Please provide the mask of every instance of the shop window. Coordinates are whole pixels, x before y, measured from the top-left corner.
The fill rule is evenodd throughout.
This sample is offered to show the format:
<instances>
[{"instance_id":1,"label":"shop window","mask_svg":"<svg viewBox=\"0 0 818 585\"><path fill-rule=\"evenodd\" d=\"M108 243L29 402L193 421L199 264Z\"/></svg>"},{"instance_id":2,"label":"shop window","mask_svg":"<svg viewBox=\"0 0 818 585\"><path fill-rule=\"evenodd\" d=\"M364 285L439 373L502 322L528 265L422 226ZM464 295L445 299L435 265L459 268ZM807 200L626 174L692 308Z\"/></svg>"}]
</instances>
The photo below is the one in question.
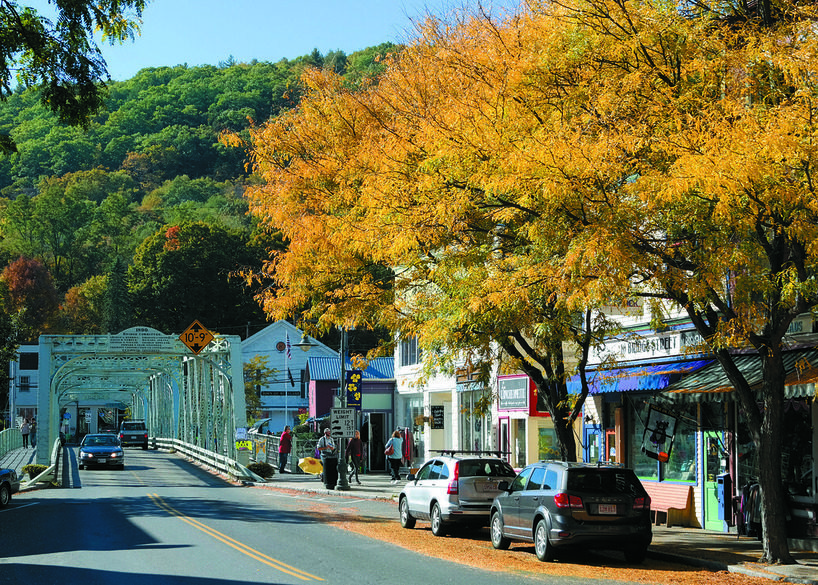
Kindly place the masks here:
<instances>
[{"instance_id":1,"label":"shop window","mask_svg":"<svg viewBox=\"0 0 818 585\"><path fill-rule=\"evenodd\" d=\"M674 405L673 410L678 417L673 440L673 445L668 461L660 463L644 454L641 450L642 440L650 404L650 397L630 397L630 422L629 427L632 431L627 441L629 452L628 465L632 467L640 479L696 483L696 435L696 404L687 405L681 404Z\"/></svg>"},{"instance_id":2,"label":"shop window","mask_svg":"<svg viewBox=\"0 0 818 585\"><path fill-rule=\"evenodd\" d=\"M556 433L553 428L538 428L538 460L556 460L560 459L560 452L557 442Z\"/></svg>"}]
</instances>

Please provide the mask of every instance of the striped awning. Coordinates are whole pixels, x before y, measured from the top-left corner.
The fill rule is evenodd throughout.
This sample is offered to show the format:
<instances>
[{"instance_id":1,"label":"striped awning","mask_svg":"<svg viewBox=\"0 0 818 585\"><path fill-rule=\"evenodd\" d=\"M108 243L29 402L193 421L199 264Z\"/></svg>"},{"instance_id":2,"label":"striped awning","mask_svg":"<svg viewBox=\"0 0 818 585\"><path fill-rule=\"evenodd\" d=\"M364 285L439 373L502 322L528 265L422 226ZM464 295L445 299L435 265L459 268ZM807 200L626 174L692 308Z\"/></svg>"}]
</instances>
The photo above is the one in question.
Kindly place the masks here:
<instances>
[{"instance_id":1,"label":"striped awning","mask_svg":"<svg viewBox=\"0 0 818 585\"><path fill-rule=\"evenodd\" d=\"M587 376L591 394L618 392L645 391L653 391L665 389L685 376L705 367L713 361L712 359L700 359L698 360L679 361L660 364L647 364L607 370L600 370L588 372ZM571 377L567 384L569 393L578 393L582 391L578 374Z\"/></svg>"},{"instance_id":2,"label":"striped awning","mask_svg":"<svg viewBox=\"0 0 818 585\"><path fill-rule=\"evenodd\" d=\"M699 371L667 387L663 393L667 398L692 401L728 401L736 399L733 387L718 361L714 361ZM784 364L787 375L785 379L785 398L815 397L816 380L818 382L818 349L789 351L784 354ZM752 388L759 389L762 383L762 371L761 358L756 354L751 355L737 355L733 357L734 362Z\"/></svg>"}]
</instances>

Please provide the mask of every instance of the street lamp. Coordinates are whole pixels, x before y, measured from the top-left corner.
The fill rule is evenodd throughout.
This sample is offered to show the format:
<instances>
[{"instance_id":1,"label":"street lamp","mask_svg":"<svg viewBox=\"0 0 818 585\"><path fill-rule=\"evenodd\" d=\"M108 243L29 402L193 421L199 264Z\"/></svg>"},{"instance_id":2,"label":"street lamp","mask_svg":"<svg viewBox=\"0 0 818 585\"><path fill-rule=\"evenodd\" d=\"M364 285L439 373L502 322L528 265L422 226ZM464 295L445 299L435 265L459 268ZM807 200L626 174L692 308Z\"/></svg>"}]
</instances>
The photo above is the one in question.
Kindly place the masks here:
<instances>
[{"instance_id":1,"label":"street lamp","mask_svg":"<svg viewBox=\"0 0 818 585\"><path fill-rule=\"evenodd\" d=\"M339 370L339 380L338 395L341 406L345 408L347 404L345 388L345 360L347 341L347 330L341 327L341 334L339 356L340 365ZM350 490L347 475L346 460L344 439L342 436L339 441L339 467L338 471L339 475L339 480L335 490L342 491L346 491ZM306 352L316 344L312 343L306 333L304 333L300 342L292 346L299 347Z\"/></svg>"}]
</instances>

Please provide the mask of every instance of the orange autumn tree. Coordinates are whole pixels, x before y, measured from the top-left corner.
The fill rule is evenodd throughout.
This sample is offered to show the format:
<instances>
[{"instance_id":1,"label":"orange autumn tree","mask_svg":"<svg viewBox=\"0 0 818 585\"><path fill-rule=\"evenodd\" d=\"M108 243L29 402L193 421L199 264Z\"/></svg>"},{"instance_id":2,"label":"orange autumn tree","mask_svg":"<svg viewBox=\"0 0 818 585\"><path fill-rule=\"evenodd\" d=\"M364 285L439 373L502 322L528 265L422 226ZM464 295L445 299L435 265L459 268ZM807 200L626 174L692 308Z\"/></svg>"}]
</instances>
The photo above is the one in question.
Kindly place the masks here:
<instances>
[{"instance_id":1,"label":"orange autumn tree","mask_svg":"<svg viewBox=\"0 0 818 585\"><path fill-rule=\"evenodd\" d=\"M417 336L428 357L440 356L430 367L449 368L465 354L473 365L486 367L495 361L498 347L535 381L540 402L552 415L562 458L576 459L574 424L588 389L576 397L568 394L566 379L576 361L584 368L590 346L600 340L609 324L602 318L592 319L590 311L567 293L560 267L566 241L560 238L543 238L537 225L548 224L549 209L525 184L518 187L512 177L497 177L495 154L517 139L505 131L509 79L519 75L512 69L524 56L526 39L509 38L487 14L446 25L429 19L418 42L392 58L385 74L366 88L351 91L332 73L312 70L303 77L308 91L298 108L254 130L252 139L255 171L264 181L247 191L253 213L273 229L281 229L290 246L272 258L266 273L274 282L263 299L266 312L279 316L289 315L308 307L302 316L324 327L382 325L407 337ZM573 342L577 350L566 354L565 342Z\"/></svg>"},{"instance_id":2,"label":"orange autumn tree","mask_svg":"<svg viewBox=\"0 0 818 585\"><path fill-rule=\"evenodd\" d=\"M555 225L570 225L573 231L564 269L591 278L579 289L593 296L602 291L629 290L637 294L658 295L683 308L732 383L758 452L765 563L791 563L786 530L786 492L781 479L780 457L783 433L786 333L795 316L815 311L818 300L816 280L818 213L812 170L816 162L814 105L817 49L814 8L781 3L758 3L759 13L743 11L742 6L689 5L690 14L664 4L585 0L544 4L535 8L531 26L539 26L549 46L527 72L529 82L517 103L526 103L538 120L530 126L532 140L521 141L513 171L538 177L540 191L557 211L552 219ZM756 351L764 380L753 388L734 360L737 351Z\"/></svg>"},{"instance_id":3,"label":"orange autumn tree","mask_svg":"<svg viewBox=\"0 0 818 585\"><path fill-rule=\"evenodd\" d=\"M815 43L811 13L782 4L761 2L761 14L747 13L741 5L689 5L686 12L666 3L575 0L530 5L530 10L499 22L484 14L452 22L430 19L417 41L391 60L385 74L368 88L352 93L334 76L312 71L305 79L310 91L299 109L254 131L253 142L256 170L264 182L249 192L255 214L287 236L290 249L272 259L268 273L276 285L265 299L266 309L281 316L310 305L312 318L347 325L376 322L420 339L427 349L490 351L493 341L505 350L536 382L566 445L572 445L567 426L584 397L566 395L564 341L577 341L580 367L589 347L603 336L610 324L589 318L599 304L640 293L684 308L733 383L760 454L765 555L767 562L792 562L786 543L784 493L776 463L781 438L784 334L795 315L812 310L818 300L814 278L815 204L811 185ZM732 360L732 350L755 347L764 362L765 381L761 389L751 388Z\"/></svg>"}]
</instances>

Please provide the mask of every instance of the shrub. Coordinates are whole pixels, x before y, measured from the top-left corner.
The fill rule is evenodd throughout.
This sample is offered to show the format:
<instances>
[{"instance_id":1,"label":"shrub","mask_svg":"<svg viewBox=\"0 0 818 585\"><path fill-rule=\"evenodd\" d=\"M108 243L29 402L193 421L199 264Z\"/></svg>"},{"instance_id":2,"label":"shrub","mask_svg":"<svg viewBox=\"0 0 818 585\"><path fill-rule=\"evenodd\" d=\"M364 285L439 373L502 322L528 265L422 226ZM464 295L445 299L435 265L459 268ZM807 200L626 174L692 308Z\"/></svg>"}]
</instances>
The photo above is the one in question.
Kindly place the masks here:
<instances>
[{"instance_id":1,"label":"shrub","mask_svg":"<svg viewBox=\"0 0 818 585\"><path fill-rule=\"evenodd\" d=\"M45 471L49 467L41 464L28 464L22 467L22 475L28 475L30 479L33 479Z\"/></svg>"},{"instance_id":2,"label":"shrub","mask_svg":"<svg viewBox=\"0 0 818 585\"><path fill-rule=\"evenodd\" d=\"M266 462L256 462L249 465L248 469L254 473L264 478L268 478L273 476L275 472L274 468Z\"/></svg>"}]
</instances>

